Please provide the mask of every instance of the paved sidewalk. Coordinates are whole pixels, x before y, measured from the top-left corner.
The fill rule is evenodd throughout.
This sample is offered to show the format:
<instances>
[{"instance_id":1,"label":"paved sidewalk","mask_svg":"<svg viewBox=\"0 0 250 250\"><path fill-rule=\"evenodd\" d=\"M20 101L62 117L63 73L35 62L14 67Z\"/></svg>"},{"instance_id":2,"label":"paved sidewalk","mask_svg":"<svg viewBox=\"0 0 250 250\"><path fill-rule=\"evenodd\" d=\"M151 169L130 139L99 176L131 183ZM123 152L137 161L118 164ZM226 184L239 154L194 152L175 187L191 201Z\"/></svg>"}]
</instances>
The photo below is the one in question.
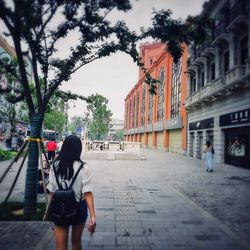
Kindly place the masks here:
<instances>
[{"instance_id":1,"label":"paved sidewalk","mask_svg":"<svg viewBox=\"0 0 250 250\"><path fill-rule=\"evenodd\" d=\"M206 173L201 161L171 154L149 150L144 150L143 154L147 157L147 161L114 161L88 160L88 165L91 170L94 189L97 218L97 230L92 236L85 230L82 239L84 249L105 249L109 250L116 249L159 249L202 250L210 249L227 250L250 249L249 235L250 229L250 196L249 192L250 178L250 170L224 165L216 166L214 173ZM50 223L38 222L0 222L0 249L55 249L55 245ZM16 190L11 199L16 199L20 191Z\"/></svg>"}]
</instances>

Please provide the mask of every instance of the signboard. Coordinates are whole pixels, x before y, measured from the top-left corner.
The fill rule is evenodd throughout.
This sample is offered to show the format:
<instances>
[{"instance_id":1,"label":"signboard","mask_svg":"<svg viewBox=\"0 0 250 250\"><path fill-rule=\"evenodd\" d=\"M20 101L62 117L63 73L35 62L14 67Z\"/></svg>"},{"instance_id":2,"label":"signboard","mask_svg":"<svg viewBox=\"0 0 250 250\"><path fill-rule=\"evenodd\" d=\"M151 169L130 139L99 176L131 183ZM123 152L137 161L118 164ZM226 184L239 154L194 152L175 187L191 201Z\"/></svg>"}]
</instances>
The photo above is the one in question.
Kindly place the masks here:
<instances>
[{"instance_id":1,"label":"signboard","mask_svg":"<svg viewBox=\"0 0 250 250\"><path fill-rule=\"evenodd\" d=\"M82 128L80 127L76 127L76 133L81 133L82 132Z\"/></svg>"},{"instance_id":2,"label":"signboard","mask_svg":"<svg viewBox=\"0 0 250 250\"><path fill-rule=\"evenodd\" d=\"M169 130L174 129L178 129L182 128L182 118L180 117L177 117L170 119L166 121L166 129Z\"/></svg>"},{"instance_id":3,"label":"signboard","mask_svg":"<svg viewBox=\"0 0 250 250\"><path fill-rule=\"evenodd\" d=\"M250 109L246 109L246 110L237 111L237 112L230 113L220 116L219 121L219 125L222 126L228 126L242 124L246 123L250 123Z\"/></svg>"},{"instance_id":4,"label":"signboard","mask_svg":"<svg viewBox=\"0 0 250 250\"><path fill-rule=\"evenodd\" d=\"M206 119L194 122L189 123L189 131L198 130L206 129L211 128L215 127L214 126L214 118L209 118L207 119Z\"/></svg>"}]
</instances>

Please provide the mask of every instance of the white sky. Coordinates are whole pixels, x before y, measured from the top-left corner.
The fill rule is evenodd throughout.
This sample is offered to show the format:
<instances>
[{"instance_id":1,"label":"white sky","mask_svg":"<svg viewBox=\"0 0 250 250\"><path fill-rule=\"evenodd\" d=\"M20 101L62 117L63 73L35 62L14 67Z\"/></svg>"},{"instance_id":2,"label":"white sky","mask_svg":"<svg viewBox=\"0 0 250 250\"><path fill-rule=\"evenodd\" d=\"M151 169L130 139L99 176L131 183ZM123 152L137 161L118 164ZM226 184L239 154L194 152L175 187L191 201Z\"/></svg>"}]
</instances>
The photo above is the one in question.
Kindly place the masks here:
<instances>
[{"instance_id":1,"label":"white sky","mask_svg":"<svg viewBox=\"0 0 250 250\"><path fill-rule=\"evenodd\" d=\"M93 94L98 93L106 97L109 101L108 105L113 114L113 118L124 119L124 99L131 89L138 82L138 69L129 56L119 52L109 57L95 61L81 69L73 75L71 80L63 85L62 89L67 90L87 96ZM132 10L127 13L119 13L119 19L123 19L132 30L138 31L141 26L146 27L150 25L152 16L152 9L155 8L156 10L165 9L171 9L173 12L173 17L185 19L189 15L195 15L200 13L203 4L206 0L144 0L136 1L132 0L133 6ZM69 114L71 117L75 115L83 115L85 104L81 101L77 101L75 102L70 102L70 107ZM118 18L115 14L111 15L112 20L117 20Z\"/></svg>"},{"instance_id":2,"label":"white sky","mask_svg":"<svg viewBox=\"0 0 250 250\"><path fill-rule=\"evenodd\" d=\"M131 89L138 82L138 68L129 56L119 52L109 57L97 60L85 66L77 71L67 83L63 83L61 88L84 96L88 96L92 94L98 93L106 97L109 101L108 107L113 112L113 118L124 119L124 99ZM185 19L189 15L195 15L200 13L205 0L131 0L133 7L128 13L118 12L110 13L109 19L112 21L125 20L131 30L138 31L140 27L147 27L151 24L152 12L153 7L157 10L164 9L171 9L173 13L173 17ZM77 35L73 33L70 38L66 41L59 42L57 47L58 51L57 56L61 58L67 56L67 53L69 46L74 45L77 39ZM68 113L70 117L77 115L82 116L86 108L86 103L82 101L70 101L69 104L70 108ZM60 17L56 19L59 21ZM5 1L10 2L10 0Z\"/></svg>"}]
</instances>

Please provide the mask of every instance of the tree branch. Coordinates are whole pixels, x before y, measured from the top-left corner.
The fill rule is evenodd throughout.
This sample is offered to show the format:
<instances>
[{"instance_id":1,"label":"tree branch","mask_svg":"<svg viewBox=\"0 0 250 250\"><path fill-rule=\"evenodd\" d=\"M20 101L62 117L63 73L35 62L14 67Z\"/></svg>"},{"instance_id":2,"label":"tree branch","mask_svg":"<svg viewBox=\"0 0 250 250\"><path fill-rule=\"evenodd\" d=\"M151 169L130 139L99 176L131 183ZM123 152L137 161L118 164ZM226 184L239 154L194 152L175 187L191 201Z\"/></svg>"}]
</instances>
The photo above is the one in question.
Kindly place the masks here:
<instances>
[{"instance_id":1,"label":"tree branch","mask_svg":"<svg viewBox=\"0 0 250 250\"><path fill-rule=\"evenodd\" d=\"M38 104L38 108L39 114L42 110L42 104L43 104L42 100L41 91L41 87L38 75L37 67L36 52L32 49L34 48L31 48L32 60L32 64L34 76L35 85L36 89L36 93Z\"/></svg>"},{"instance_id":2,"label":"tree branch","mask_svg":"<svg viewBox=\"0 0 250 250\"><path fill-rule=\"evenodd\" d=\"M19 14L21 11L21 7L18 3L18 1L16 2L15 15L15 29L11 32L13 39L16 51L17 59L19 67L19 70L21 78L21 84L23 85L24 93L26 98L30 113L33 114L35 113L34 103L33 102L29 86L26 72L25 67L24 58L23 60L23 55L20 42L21 42L20 32L20 28L19 26L21 23L21 19L19 15Z\"/></svg>"}]
</instances>

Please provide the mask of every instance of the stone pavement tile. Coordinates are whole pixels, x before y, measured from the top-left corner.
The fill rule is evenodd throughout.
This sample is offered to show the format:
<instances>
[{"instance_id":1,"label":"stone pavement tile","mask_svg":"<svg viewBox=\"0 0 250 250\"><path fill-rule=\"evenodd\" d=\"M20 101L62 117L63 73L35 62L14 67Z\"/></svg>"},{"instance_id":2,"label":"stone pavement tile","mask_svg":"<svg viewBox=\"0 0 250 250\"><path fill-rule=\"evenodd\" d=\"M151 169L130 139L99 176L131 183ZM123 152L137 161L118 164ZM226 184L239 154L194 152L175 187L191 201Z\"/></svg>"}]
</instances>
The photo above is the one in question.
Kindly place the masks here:
<instances>
[{"instance_id":1,"label":"stone pavement tile","mask_svg":"<svg viewBox=\"0 0 250 250\"><path fill-rule=\"evenodd\" d=\"M119 246L148 246L148 242L146 237L144 236L139 236L134 235L130 236L117 236L116 239L116 244Z\"/></svg>"},{"instance_id":2,"label":"stone pavement tile","mask_svg":"<svg viewBox=\"0 0 250 250\"><path fill-rule=\"evenodd\" d=\"M117 235L120 236L144 236L145 234L145 230L143 228L139 227L133 227L129 226L131 227L127 227L117 228L116 231Z\"/></svg>"},{"instance_id":3,"label":"stone pavement tile","mask_svg":"<svg viewBox=\"0 0 250 250\"><path fill-rule=\"evenodd\" d=\"M197 244L194 246L198 248L196 249L207 250L216 250L214 249L223 250L243 250L247 249L239 245L235 244L216 244L213 242L214 243L207 242L205 243L201 244Z\"/></svg>"},{"instance_id":4,"label":"stone pavement tile","mask_svg":"<svg viewBox=\"0 0 250 250\"><path fill-rule=\"evenodd\" d=\"M150 242L150 246L152 250L162 250L160 249L172 250L184 249L191 250L198 250L198 249L193 247L184 241L162 240L157 240L153 242Z\"/></svg>"},{"instance_id":5,"label":"stone pavement tile","mask_svg":"<svg viewBox=\"0 0 250 250\"><path fill-rule=\"evenodd\" d=\"M87 250L111 249L176 250L244 250L240 242L242 238L232 230L249 233L249 216L246 211L250 210L248 182L240 181L238 177L242 178L250 175L248 171L232 167L225 169L219 165L215 174L208 176L200 165L200 161L161 152L147 150L148 161L137 162L135 166L133 161L102 162L93 160L88 162L92 172L97 219L97 228L95 233L91 236L85 227L82 239L83 247ZM55 249L55 244L53 239L44 244L48 250ZM23 230L15 230L15 234L24 236ZM227 179L235 175L238 179Z\"/></svg>"},{"instance_id":6,"label":"stone pavement tile","mask_svg":"<svg viewBox=\"0 0 250 250\"><path fill-rule=\"evenodd\" d=\"M17 249L21 247L23 248L21 249L34 249L36 245L44 236L47 232L50 227L50 223L43 223L32 221L34 222L11 222L1 221L0 226L0 249L8 250Z\"/></svg>"}]
</instances>

